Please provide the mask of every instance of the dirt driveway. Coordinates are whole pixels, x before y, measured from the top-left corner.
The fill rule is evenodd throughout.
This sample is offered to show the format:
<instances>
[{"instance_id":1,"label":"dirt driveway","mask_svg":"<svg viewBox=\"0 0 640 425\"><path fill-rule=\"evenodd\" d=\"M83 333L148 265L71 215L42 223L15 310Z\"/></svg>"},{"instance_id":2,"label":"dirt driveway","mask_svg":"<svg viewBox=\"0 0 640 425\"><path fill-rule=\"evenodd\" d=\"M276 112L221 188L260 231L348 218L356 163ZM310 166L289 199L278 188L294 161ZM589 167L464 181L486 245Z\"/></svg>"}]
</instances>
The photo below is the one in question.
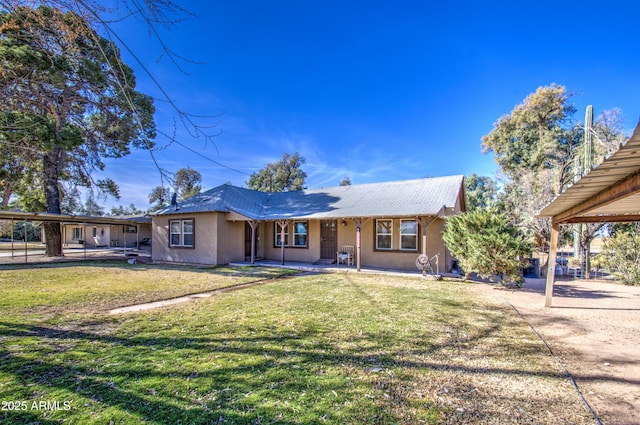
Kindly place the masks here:
<instances>
[{"instance_id":1,"label":"dirt driveway","mask_svg":"<svg viewBox=\"0 0 640 425\"><path fill-rule=\"evenodd\" d=\"M640 287L630 287L607 282L590 280L556 281L552 308L544 308L544 279L533 279L527 281L521 290L508 290L492 285L480 283L472 285L477 294L501 300L510 304L534 329L544 340L575 380L580 391L599 419L604 424L640 424Z\"/></svg>"}]
</instances>

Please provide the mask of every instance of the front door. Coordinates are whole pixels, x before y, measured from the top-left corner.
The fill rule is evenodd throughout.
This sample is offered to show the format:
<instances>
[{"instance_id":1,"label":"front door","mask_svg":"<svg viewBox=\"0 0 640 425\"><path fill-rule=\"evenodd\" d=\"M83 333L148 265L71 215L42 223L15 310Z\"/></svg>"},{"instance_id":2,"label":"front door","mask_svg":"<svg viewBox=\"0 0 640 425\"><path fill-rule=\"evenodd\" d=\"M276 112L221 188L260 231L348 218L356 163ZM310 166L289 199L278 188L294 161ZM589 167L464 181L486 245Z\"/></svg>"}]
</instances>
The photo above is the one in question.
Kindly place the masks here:
<instances>
[{"instance_id":1,"label":"front door","mask_svg":"<svg viewBox=\"0 0 640 425\"><path fill-rule=\"evenodd\" d=\"M250 259L251 255L251 245L252 231L251 226L249 222L245 222L245 257ZM254 258L257 257L257 252L259 251L258 247L259 235L259 227L256 223L255 235L256 239L255 242L255 247Z\"/></svg>"},{"instance_id":2,"label":"front door","mask_svg":"<svg viewBox=\"0 0 640 425\"><path fill-rule=\"evenodd\" d=\"M320 222L321 228L321 238L320 249L321 259L335 259L337 250L337 229L335 220L323 220Z\"/></svg>"}]
</instances>

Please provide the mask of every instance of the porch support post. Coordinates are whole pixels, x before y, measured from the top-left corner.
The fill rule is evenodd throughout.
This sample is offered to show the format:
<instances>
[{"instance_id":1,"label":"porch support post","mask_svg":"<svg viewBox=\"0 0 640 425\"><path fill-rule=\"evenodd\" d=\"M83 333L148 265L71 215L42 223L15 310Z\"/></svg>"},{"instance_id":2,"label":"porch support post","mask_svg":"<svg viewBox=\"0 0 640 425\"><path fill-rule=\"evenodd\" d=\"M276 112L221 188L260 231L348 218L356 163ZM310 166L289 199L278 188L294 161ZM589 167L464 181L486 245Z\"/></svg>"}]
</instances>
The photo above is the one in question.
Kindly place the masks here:
<instances>
[{"instance_id":1,"label":"porch support post","mask_svg":"<svg viewBox=\"0 0 640 425\"><path fill-rule=\"evenodd\" d=\"M552 220L552 225L550 239L550 246L547 267L547 273L545 293L545 307L550 308L552 304L552 299L554 286L555 272L555 268L559 235L559 224Z\"/></svg>"},{"instance_id":2,"label":"porch support post","mask_svg":"<svg viewBox=\"0 0 640 425\"><path fill-rule=\"evenodd\" d=\"M285 232L286 228L288 225L288 220L280 220L276 223L281 226L280 227L281 254L281 265L284 265L285 261Z\"/></svg>"},{"instance_id":3,"label":"porch support post","mask_svg":"<svg viewBox=\"0 0 640 425\"><path fill-rule=\"evenodd\" d=\"M65 256L64 253L64 243L66 240L66 226L65 226L63 221L61 221L60 224L60 234L63 235L63 240L61 244L61 256Z\"/></svg>"},{"instance_id":4,"label":"porch support post","mask_svg":"<svg viewBox=\"0 0 640 425\"><path fill-rule=\"evenodd\" d=\"M259 224L258 222L251 220L247 222L251 228L251 248L250 261L252 265L255 263L255 259L256 237L256 229Z\"/></svg>"},{"instance_id":5,"label":"porch support post","mask_svg":"<svg viewBox=\"0 0 640 425\"><path fill-rule=\"evenodd\" d=\"M422 229L422 254L426 256L427 254L427 228L434 220L435 222L436 217L419 218L418 216L417 220L420 225Z\"/></svg>"},{"instance_id":6,"label":"porch support post","mask_svg":"<svg viewBox=\"0 0 640 425\"><path fill-rule=\"evenodd\" d=\"M356 269L359 273L361 270L361 228L368 219L359 218L357 219L352 219L352 220L356 226Z\"/></svg>"}]
</instances>

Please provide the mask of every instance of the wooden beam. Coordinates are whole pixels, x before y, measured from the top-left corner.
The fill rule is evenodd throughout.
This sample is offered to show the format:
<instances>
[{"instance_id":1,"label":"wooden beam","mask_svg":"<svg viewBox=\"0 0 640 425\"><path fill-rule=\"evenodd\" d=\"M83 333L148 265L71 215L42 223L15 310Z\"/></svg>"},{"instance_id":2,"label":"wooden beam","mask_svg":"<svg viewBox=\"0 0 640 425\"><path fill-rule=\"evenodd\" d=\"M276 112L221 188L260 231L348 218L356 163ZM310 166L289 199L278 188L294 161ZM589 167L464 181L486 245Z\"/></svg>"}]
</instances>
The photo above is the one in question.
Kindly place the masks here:
<instances>
[{"instance_id":1,"label":"wooden beam","mask_svg":"<svg viewBox=\"0 0 640 425\"><path fill-rule=\"evenodd\" d=\"M275 222L280 226L280 230L281 252L281 265L285 265L285 231L288 225L289 221L290 220L279 220Z\"/></svg>"},{"instance_id":2,"label":"wooden beam","mask_svg":"<svg viewBox=\"0 0 640 425\"><path fill-rule=\"evenodd\" d=\"M368 218L352 218L353 223L356 225L356 269L359 273L361 270L361 228L368 220Z\"/></svg>"},{"instance_id":3,"label":"wooden beam","mask_svg":"<svg viewBox=\"0 0 640 425\"><path fill-rule=\"evenodd\" d=\"M256 230L259 224L260 223L255 221L251 220L247 222L251 229L251 245L250 249L251 251L250 256L250 260L252 265L255 264L255 259L256 237Z\"/></svg>"},{"instance_id":4,"label":"wooden beam","mask_svg":"<svg viewBox=\"0 0 640 425\"><path fill-rule=\"evenodd\" d=\"M619 214L617 215L593 216L579 216L571 218L566 220L562 222L568 224L587 223L600 223L635 222L640 221L640 214Z\"/></svg>"},{"instance_id":5,"label":"wooden beam","mask_svg":"<svg viewBox=\"0 0 640 425\"><path fill-rule=\"evenodd\" d=\"M553 222L552 223L550 246L547 267L547 274L545 292L545 307L551 308L553 292L555 276L555 269L557 250L559 235L559 223Z\"/></svg>"},{"instance_id":6,"label":"wooden beam","mask_svg":"<svg viewBox=\"0 0 640 425\"><path fill-rule=\"evenodd\" d=\"M434 222L437 217L435 216L428 217L417 217L417 220L421 227L422 231L422 254L427 256L427 228L430 224Z\"/></svg>"},{"instance_id":7,"label":"wooden beam","mask_svg":"<svg viewBox=\"0 0 640 425\"><path fill-rule=\"evenodd\" d=\"M557 215L553 218L555 222L562 223L568 222L572 219L585 214L592 210L602 207L616 201L634 194L640 192L640 170L617 182L584 201L565 211Z\"/></svg>"}]
</instances>

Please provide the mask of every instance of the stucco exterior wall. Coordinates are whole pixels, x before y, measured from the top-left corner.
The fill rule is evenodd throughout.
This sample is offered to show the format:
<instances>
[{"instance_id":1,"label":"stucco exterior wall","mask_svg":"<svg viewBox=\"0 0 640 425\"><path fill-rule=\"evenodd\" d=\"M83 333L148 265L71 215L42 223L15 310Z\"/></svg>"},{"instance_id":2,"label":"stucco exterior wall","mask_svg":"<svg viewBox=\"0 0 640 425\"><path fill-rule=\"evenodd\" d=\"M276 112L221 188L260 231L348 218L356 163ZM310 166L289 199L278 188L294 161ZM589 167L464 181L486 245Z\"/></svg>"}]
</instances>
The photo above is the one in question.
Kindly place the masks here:
<instances>
[{"instance_id":1,"label":"stucco exterior wall","mask_svg":"<svg viewBox=\"0 0 640 425\"><path fill-rule=\"evenodd\" d=\"M125 247L125 242L124 225L118 224L97 224L89 223L81 224L64 224L64 242L65 246L70 246L81 245L78 240L73 239L74 228L81 228L82 235L82 239L87 248L94 248L98 246L121 247ZM126 233L126 247L136 247L138 242L145 238L151 237L152 233L152 227L151 223L144 223L139 225L139 233ZM96 235L94 238L94 228Z\"/></svg>"},{"instance_id":2,"label":"stucco exterior wall","mask_svg":"<svg viewBox=\"0 0 640 425\"><path fill-rule=\"evenodd\" d=\"M320 222L317 220L310 220L308 231L308 247L299 247L285 246L285 261L314 262L320 258ZM275 228L276 224L273 222L265 222L260 224L265 232L260 235L262 236L264 257L270 260L280 260L281 256L281 247L275 245ZM290 231L289 238L291 239L293 236Z\"/></svg>"},{"instance_id":3,"label":"stucco exterior wall","mask_svg":"<svg viewBox=\"0 0 640 425\"><path fill-rule=\"evenodd\" d=\"M218 265L245 260L245 225L243 221L230 221L225 213L202 213L189 215L171 215L154 217L152 232L153 243L152 258L157 261ZM375 219L368 219L361 228L361 266L366 267L378 267L405 270L416 270L415 260L423 251L422 227L418 229L418 250L400 250L400 218L386 218L393 221L392 250L376 249ZM308 228L308 247L285 247L285 261L314 262L321 258L320 220L310 220ZM442 237L445 220L437 217L427 228L426 254L431 258L439 253L438 264L440 272L448 272L451 268L452 259L445 246ZM194 248L169 247L169 222L174 219L194 219ZM260 222L259 255L269 260L280 261L282 248L275 246L275 222ZM344 245L352 245L356 248L356 224L350 219L336 221L337 251ZM290 228L289 237L291 241L293 237ZM432 264L435 270L435 259Z\"/></svg>"},{"instance_id":4,"label":"stucco exterior wall","mask_svg":"<svg viewBox=\"0 0 640 425\"><path fill-rule=\"evenodd\" d=\"M228 221L225 214L216 214L218 234L217 264L227 264L231 262L237 262L244 261L245 257L244 236L244 221Z\"/></svg>"},{"instance_id":5,"label":"stucco exterior wall","mask_svg":"<svg viewBox=\"0 0 640 425\"><path fill-rule=\"evenodd\" d=\"M157 261L217 265L222 263L218 263L218 246L220 242L218 240L218 213L183 214L156 216L153 217L152 229L152 260ZM169 243L169 221L175 219L179 220L190 219L194 219L194 244L193 248L187 247L171 247Z\"/></svg>"},{"instance_id":6,"label":"stucco exterior wall","mask_svg":"<svg viewBox=\"0 0 640 425\"><path fill-rule=\"evenodd\" d=\"M416 270L415 260L422 252L422 230L420 226L418 233L418 249L414 251L408 251L400 250L400 218L393 218L393 237L392 242L393 250L375 250L375 219L368 219L361 228L361 266L365 266L410 270ZM285 261L315 262L320 258L320 220L310 220L309 225L309 244L308 248L285 247ZM439 253L438 263L440 272L449 271L451 260L442 238L442 232L444 228L444 219L437 219L428 226L427 233L427 254L430 258ZM352 219L337 220L337 251L344 245L351 245L356 247L356 226ZM262 238L265 259L280 261L281 247L274 247L275 223L260 223L266 231ZM435 269L435 259L432 265Z\"/></svg>"},{"instance_id":7,"label":"stucco exterior wall","mask_svg":"<svg viewBox=\"0 0 640 425\"><path fill-rule=\"evenodd\" d=\"M361 265L365 267L379 267L406 270L416 270L415 260L423 252L422 227L418 228L418 250L400 250L400 218L387 218L393 220L392 249L388 250L376 250L375 219L368 219L361 229ZM429 258L440 252L438 260L441 272L443 273L447 255L441 232L444 227L444 220L436 219L427 228L427 237L426 252ZM344 244L355 244L356 237L355 233L356 227L353 223L349 223L344 227L340 226L339 239ZM435 260L431 263L435 269Z\"/></svg>"},{"instance_id":8,"label":"stucco exterior wall","mask_svg":"<svg viewBox=\"0 0 640 425\"><path fill-rule=\"evenodd\" d=\"M132 227L136 228L137 232L129 233L124 233L124 225L112 225L110 229L110 239L118 244L115 246L124 247L126 242L126 247L136 247L138 242L141 242L145 238L151 237L151 224L141 224L137 226L133 225Z\"/></svg>"}]
</instances>

